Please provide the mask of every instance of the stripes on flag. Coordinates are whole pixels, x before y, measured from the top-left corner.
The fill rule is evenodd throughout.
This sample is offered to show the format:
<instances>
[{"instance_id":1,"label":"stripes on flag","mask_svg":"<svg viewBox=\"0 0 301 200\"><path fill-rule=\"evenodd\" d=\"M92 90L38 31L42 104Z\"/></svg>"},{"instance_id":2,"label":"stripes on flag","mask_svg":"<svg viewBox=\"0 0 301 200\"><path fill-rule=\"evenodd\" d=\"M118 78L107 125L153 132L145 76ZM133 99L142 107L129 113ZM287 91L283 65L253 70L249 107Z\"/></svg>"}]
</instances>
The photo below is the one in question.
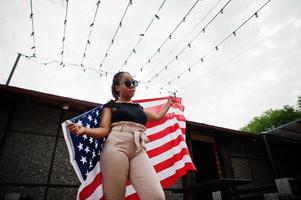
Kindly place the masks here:
<instances>
[{"instance_id":1,"label":"stripes on flag","mask_svg":"<svg viewBox=\"0 0 301 200\"><path fill-rule=\"evenodd\" d=\"M167 188L176 182L177 178L185 175L188 170L197 170L192 162L185 140L185 136L186 126L184 114L184 107L181 103L181 98L175 98L175 102L164 117L158 122L148 122L146 125L146 134L150 141L146 146L147 153L158 175L160 181L163 188ZM82 184L81 185L78 192L77 199L81 200L84 199L104 199L104 196L102 184L102 176L100 166L98 161L92 170L87 175L86 180L77 172L78 168L72 159L75 157L74 152L74 145L70 139L70 133L64 122L62 125L65 138L68 148L71 162ZM156 113L165 105L169 97L164 97L160 98L138 100L134 103L139 103L145 110ZM139 198L132 185L129 182L126 188L126 200L137 200ZM89 117L89 111L84 114ZM99 112L101 112L101 106L99 106ZM87 121L95 121L90 119Z\"/></svg>"}]
</instances>

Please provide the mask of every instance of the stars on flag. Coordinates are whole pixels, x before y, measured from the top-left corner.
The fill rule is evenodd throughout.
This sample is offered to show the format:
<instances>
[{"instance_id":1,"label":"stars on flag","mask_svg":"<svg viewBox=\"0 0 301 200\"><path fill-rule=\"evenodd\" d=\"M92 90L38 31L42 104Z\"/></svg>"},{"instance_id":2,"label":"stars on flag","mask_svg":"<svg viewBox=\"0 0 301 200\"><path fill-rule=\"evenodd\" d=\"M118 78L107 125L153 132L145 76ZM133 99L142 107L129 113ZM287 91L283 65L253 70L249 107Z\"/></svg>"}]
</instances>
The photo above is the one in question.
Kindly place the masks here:
<instances>
[{"instance_id":1,"label":"stars on flag","mask_svg":"<svg viewBox=\"0 0 301 200\"><path fill-rule=\"evenodd\" d=\"M80 142L78 146L77 146L80 152L83 148L83 144L81 143Z\"/></svg>"},{"instance_id":2,"label":"stars on flag","mask_svg":"<svg viewBox=\"0 0 301 200\"><path fill-rule=\"evenodd\" d=\"M87 145L85 149L86 154L88 154L90 151L89 147Z\"/></svg>"},{"instance_id":3,"label":"stars on flag","mask_svg":"<svg viewBox=\"0 0 301 200\"><path fill-rule=\"evenodd\" d=\"M81 155L81 160L79 160L83 163L81 164L85 164L87 162L86 157L82 156Z\"/></svg>"},{"instance_id":4,"label":"stars on flag","mask_svg":"<svg viewBox=\"0 0 301 200\"><path fill-rule=\"evenodd\" d=\"M70 133L73 149L75 153L75 161L79 169L84 180L86 179L88 173L92 170L93 170L97 162L99 161L100 157L100 152L102 147L103 139L99 139L87 136L88 135L80 135L80 136ZM87 128L95 128L99 127L99 125L100 119L99 114L102 107L101 105L93 110L71 119L72 122L77 124L78 125L83 126Z\"/></svg>"}]
</instances>

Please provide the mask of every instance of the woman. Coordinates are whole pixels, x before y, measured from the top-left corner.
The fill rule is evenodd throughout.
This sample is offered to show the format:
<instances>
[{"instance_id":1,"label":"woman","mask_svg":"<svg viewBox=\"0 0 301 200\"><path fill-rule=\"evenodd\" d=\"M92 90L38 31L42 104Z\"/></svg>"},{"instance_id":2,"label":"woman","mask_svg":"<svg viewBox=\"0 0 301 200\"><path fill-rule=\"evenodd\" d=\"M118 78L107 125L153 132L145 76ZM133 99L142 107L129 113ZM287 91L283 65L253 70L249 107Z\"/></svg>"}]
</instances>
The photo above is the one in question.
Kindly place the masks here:
<instances>
[{"instance_id":1,"label":"woman","mask_svg":"<svg viewBox=\"0 0 301 200\"><path fill-rule=\"evenodd\" d=\"M119 72L114 76L111 89L116 101L111 101L104 105L100 127L92 129L80 126L76 124L70 124L69 127L72 132L78 135L86 134L86 135L97 138L107 137L101 153L100 160L103 177L104 196L106 200L119 200L124 199L127 181L129 179L141 200L160 200L165 199L162 187L155 171L145 151L145 144L148 140L144 133L146 129L145 125L147 121L158 121L164 117L170 107L174 103L171 97L166 104L158 113L153 113L143 110L143 107L138 104L132 102L138 82L132 78L130 74L126 72Z\"/></svg>"}]
</instances>

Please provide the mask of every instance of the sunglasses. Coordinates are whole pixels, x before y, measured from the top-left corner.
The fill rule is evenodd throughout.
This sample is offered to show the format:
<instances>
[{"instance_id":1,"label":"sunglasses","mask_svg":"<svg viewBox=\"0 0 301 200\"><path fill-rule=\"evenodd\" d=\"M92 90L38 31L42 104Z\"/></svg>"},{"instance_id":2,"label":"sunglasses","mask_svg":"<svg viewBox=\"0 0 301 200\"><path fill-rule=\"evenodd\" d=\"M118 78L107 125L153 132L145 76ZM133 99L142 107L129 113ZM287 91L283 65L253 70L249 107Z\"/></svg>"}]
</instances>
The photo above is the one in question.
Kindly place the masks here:
<instances>
[{"instance_id":1,"label":"sunglasses","mask_svg":"<svg viewBox=\"0 0 301 200\"><path fill-rule=\"evenodd\" d=\"M126 80L123 82L127 88L130 88L131 86L136 87L138 86L138 81L136 80Z\"/></svg>"}]
</instances>

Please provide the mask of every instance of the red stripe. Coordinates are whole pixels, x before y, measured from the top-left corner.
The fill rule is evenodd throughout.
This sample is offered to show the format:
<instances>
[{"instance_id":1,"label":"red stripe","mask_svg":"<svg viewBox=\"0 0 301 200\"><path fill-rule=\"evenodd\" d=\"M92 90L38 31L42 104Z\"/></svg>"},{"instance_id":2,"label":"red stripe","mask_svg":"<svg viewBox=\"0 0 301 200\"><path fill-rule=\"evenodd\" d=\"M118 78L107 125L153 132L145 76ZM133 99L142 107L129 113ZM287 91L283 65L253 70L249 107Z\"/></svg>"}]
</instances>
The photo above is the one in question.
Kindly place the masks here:
<instances>
[{"instance_id":1,"label":"red stripe","mask_svg":"<svg viewBox=\"0 0 301 200\"><path fill-rule=\"evenodd\" d=\"M136 193L134 193L130 195L125 198L125 200L139 200L138 194Z\"/></svg>"},{"instance_id":2,"label":"red stripe","mask_svg":"<svg viewBox=\"0 0 301 200\"><path fill-rule=\"evenodd\" d=\"M170 141L154 149L147 151L147 153L149 157L150 158L151 158L158 155L163 153L178 145L179 145L180 142L185 141L183 135L179 135L176 139Z\"/></svg>"},{"instance_id":3,"label":"red stripe","mask_svg":"<svg viewBox=\"0 0 301 200\"><path fill-rule=\"evenodd\" d=\"M165 160L155 165L154 166L155 169L158 174L159 172L168 168L172 166L177 162L181 160L182 160L185 155L189 155L189 153L187 149L188 148L183 148L178 154L174 154L171 158Z\"/></svg>"},{"instance_id":4,"label":"red stripe","mask_svg":"<svg viewBox=\"0 0 301 200\"><path fill-rule=\"evenodd\" d=\"M177 178L178 178L186 174L188 170L196 170L194 166L190 161L189 163L185 163L185 166L177 170L175 174L163 180L161 180L161 184L163 188L166 188L174 184L177 180Z\"/></svg>"},{"instance_id":5,"label":"red stripe","mask_svg":"<svg viewBox=\"0 0 301 200\"><path fill-rule=\"evenodd\" d=\"M161 104L154 106L144 107L143 104L142 105L144 109L145 110L151 112L156 113L160 110L161 110L162 107L166 105L165 104ZM185 108L184 106L180 104L174 103L171 107L176 109L177 107L180 111L184 112Z\"/></svg>"},{"instance_id":6,"label":"red stripe","mask_svg":"<svg viewBox=\"0 0 301 200\"><path fill-rule=\"evenodd\" d=\"M147 128L151 128L162 124L171 119L176 119L177 121L181 121L185 122L186 120L184 116L185 115L177 115L174 113L169 113L165 115L160 121L156 122L147 122L146 127Z\"/></svg>"},{"instance_id":7,"label":"red stripe","mask_svg":"<svg viewBox=\"0 0 301 200\"><path fill-rule=\"evenodd\" d=\"M185 137L185 134L184 134L186 130L185 128L178 129L174 129L171 127L169 127L167 128L162 131L152 134L147 136L150 142L153 142L162 138L168 135L169 134L171 134L171 132L177 132L175 131L180 130L180 133L183 137ZM179 134L179 133L172 133L175 134ZM166 142L168 142L167 140Z\"/></svg>"},{"instance_id":8,"label":"red stripe","mask_svg":"<svg viewBox=\"0 0 301 200\"><path fill-rule=\"evenodd\" d=\"M81 190L79 194L79 198L80 200L87 199L95 190L101 183L102 181L102 174L100 173L98 173L90 184L86 186Z\"/></svg>"},{"instance_id":9,"label":"red stripe","mask_svg":"<svg viewBox=\"0 0 301 200\"><path fill-rule=\"evenodd\" d=\"M142 103L156 101L167 99L168 99L171 97L169 96L165 97L155 98L147 99L135 100L132 102L138 103ZM174 98L175 102L181 104L181 102L182 98L176 97Z\"/></svg>"},{"instance_id":10,"label":"red stripe","mask_svg":"<svg viewBox=\"0 0 301 200\"><path fill-rule=\"evenodd\" d=\"M167 127L161 131L148 135L147 136L150 141L151 142L162 138L173 132L177 131L179 128L180 130L183 135L184 135L186 129L184 128L182 128L180 129L179 124L174 124L174 125Z\"/></svg>"}]
</instances>

